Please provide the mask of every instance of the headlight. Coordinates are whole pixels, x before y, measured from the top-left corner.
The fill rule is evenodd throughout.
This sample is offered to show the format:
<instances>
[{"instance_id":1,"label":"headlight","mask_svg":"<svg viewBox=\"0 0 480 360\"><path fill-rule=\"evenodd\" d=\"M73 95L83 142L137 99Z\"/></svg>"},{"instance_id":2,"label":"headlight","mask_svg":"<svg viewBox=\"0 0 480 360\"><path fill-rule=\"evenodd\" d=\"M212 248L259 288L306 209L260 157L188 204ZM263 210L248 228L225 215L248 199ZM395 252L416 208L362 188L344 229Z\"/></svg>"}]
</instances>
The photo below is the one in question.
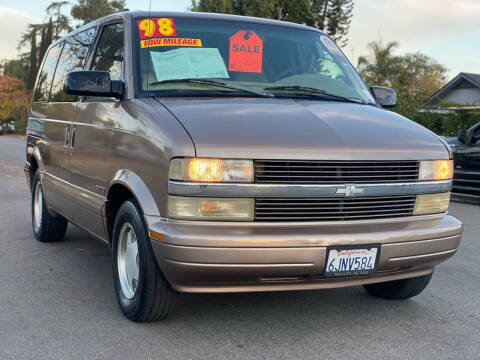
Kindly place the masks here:
<instances>
[{"instance_id":1,"label":"headlight","mask_svg":"<svg viewBox=\"0 0 480 360\"><path fill-rule=\"evenodd\" d=\"M434 160L432 161L421 161L419 168L419 180L447 180L453 177L453 160Z\"/></svg>"},{"instance_id":2,"label":"headlight","mask_svg":"<svg viewBox=\"0 0 480 360\"><path fill-rule=\"evenodd\" d=\"M414 215L420 215L440 213L446 212L448 209L450 198L450 192L446 193L434 194L419 195L417 196L414 208Z\"/></svg>"},{"instance_id":3,"label":"headlight","mask_svg":"<svg viewBox=\"0 0 480 360\"><path fill-rule=\"evenodd\" d=\"M254 215L254 199L232 198L213 198L191 197L168 196L168 216L173 219L194 220L212 220L235 221L253 221Z\"/></svg>"},{"instance_id":4,"label":"headlight","mask_svg":"<svg viewBox=\"0 0 480 360\"><path fill-rule=\"evenodd\" d=\"M171 160L169 172L169 178L173 180L177 180L193 182L253 182L254 178L253 164L253 160L229 160L206 158L180 158Z\"/></svg>"}]
</instances>

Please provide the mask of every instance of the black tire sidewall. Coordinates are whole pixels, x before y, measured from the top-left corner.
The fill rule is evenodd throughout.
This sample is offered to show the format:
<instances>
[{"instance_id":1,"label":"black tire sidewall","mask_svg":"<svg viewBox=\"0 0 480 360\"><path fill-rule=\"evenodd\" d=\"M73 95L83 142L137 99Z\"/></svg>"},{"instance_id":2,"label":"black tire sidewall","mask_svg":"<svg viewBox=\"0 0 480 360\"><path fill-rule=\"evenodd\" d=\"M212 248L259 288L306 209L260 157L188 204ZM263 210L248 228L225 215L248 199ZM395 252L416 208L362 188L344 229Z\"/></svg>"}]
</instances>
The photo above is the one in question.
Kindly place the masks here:
<instances>
[{"instance_id":1,"label":"black tire sidewall","mask_svg":"<svg viewBox=\"0 0 480 360\"><path fill-rule=\"evenodd\" d=\"M134 319L138 316L141 309L145 287L145 283L148 270L148 252L147 248L149 239L145 224L142 216L137 204L132 199L124 203L120 208L117 214L114 225L112 241L112 256L114 284L117 297L122 312L129 318ZM117 254L118 250L120 230L125 223L129 223L133 227L136 236L139 255L139 273L138 286L132 299L127 299L122 290L120 283L118 269L118 259Z\"/></svg>"},{"instance_id":2,"label":"black tire sidewall","mask_svg":"<svg viewBox=\"0 0 480 360\"><path fill-rule=\"evenodd\" d=\"M382 283L377 283L363 286L371 294L378 297L389 300L404 300L419 295L428 285L434 272L430 274L417 277Z\"/></svg>"}]
</instances>

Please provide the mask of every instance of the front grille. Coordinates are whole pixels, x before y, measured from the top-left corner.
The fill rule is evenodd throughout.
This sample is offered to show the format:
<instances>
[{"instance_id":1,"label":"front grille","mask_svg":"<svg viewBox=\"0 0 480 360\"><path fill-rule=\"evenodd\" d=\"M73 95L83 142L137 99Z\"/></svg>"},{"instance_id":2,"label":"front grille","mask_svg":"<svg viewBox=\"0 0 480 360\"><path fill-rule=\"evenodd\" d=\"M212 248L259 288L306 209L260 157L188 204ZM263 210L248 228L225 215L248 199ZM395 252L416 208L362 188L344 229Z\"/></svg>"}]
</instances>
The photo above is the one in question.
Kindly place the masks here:
<instances>
[{"instance_id":1,"label":"front grille","mask_svg":"<svg viewBox=\"0 0 480 360\"><path fill-rule=\"evenodd\" d=\"M287 183L300 184L348 183L370 183L393 182L409 182L418 180L418 161L297 161L275 160L255 160L255 181L258 183L276 183L283 184Z\"/></svg>"},{"instance_id":2,"label":"front grille","mask_svg":"<svg viewBox=\"0 0 480 360\"><path fill-rule=\"evenodd\" d=\"M416 196L389 196L387 197L340 198L258 198L255 202L255 220L260 221L330 221L371 219L389 218L411 216L413 212Z\"/></svg>"}]
</instances>

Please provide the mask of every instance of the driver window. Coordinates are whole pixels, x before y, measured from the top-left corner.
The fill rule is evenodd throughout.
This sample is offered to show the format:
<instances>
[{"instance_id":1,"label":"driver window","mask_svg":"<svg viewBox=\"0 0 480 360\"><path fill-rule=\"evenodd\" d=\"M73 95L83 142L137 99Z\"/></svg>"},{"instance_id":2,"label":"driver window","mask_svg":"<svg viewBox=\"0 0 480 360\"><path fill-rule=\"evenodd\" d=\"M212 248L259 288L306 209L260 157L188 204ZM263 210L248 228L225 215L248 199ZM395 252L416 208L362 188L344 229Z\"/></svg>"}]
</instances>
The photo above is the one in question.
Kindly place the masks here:
<instances>
[{"instance_id":1,"label":"driver window","mask_svg":"<svg viewBox=\"0 0 480 360\"><path fill-rule=\"evenodd\" d=\"M104 26L102 35L97 50L92 68L93 70L110 71L111 80L123 80L124 64L124 28L123 23L117 23Z\"/></svg>"}]
</instances>

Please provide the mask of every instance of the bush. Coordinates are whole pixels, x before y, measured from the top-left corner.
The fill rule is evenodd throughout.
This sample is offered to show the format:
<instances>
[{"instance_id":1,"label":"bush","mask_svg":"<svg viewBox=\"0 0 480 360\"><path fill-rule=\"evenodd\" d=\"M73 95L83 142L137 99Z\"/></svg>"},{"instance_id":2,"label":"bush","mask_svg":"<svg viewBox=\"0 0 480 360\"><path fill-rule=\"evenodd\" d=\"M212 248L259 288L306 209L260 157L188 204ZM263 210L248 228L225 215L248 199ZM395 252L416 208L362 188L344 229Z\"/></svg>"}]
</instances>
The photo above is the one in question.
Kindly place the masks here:
<instances>
[{"instance_id":1,"label":"bush","mask_svg":"<svg viewBox=\"0 0 480 360\"><path fill-rule=\"evenodd\" d=\"M27 125L30 102L30 96L26 89L23 80L9 76L0 77L0 121L7 123L13 120L15 124L15 131L18 133L25 133Z\"/></svg>"},{"instance_id":2,"label":"bush","mask_svg":"<svg viewBox=\"0 0 480 360\"><path fill-rule=\"evenodd\" d=\"M413 120L437 134L441 136L451 137L457 135L460 129L468 129L480 121L480 114L451 113L447 114L441 114L429 112L418 113L410 118Z\"/></svg>"}]
</instances>

